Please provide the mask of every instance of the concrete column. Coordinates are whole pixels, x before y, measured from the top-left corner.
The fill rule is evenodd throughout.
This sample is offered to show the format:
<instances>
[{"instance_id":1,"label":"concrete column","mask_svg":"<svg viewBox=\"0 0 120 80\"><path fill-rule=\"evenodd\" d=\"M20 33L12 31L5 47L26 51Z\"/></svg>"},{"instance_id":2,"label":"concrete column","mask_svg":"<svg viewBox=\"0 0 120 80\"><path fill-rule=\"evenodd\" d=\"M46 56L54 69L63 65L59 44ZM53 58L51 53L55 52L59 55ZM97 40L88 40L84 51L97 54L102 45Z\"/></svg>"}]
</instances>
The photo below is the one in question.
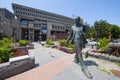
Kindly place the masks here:
<instances>
[{"instance_id":1,"label":"concrete column","mask_svg":"<svg viewBox=\"0 0 120 80\"><path fill-rule=\"evenodd\" d=\"M18 40L21 40L22 34L21 35L22 31L21 28L18 28L18 35L17 33L18 37Z\"/></svg>"},{"instance_id":2,"label":"concrete column","mask_svg":"<svg viewBox=\"0 0 120 80\"><path fill-rule=\"evenodd\" d=\"M33 43L34 41L34 29L33 31Z\"/></svg>"},{"instance_id":3,"label":"concrete column","mask_svg":"<svg viewBox=\"0 0 120 80\"><path fill-rule=\"evenodd\" d=\"M28 31L29 35L28 33L29 38L28 36L29 42L31 42L30 37L30 28Z\"/></svg>"},{"instance_id":4,"label":"concrete column","mask_svg":"<svg viewBox=\"0 0 120 80\"><path fill-rule=\"evenodd\" d=\"M20 24L20 18L16 19L18 20L18 23L16 23L18 28L17 27L16 36L17 40L21 40L22 34L22 30Z\"/></svg>"},{"instance_id":5,"label":"concrete column","mask_svg":"<svg viewBox=\"0 0 120 80\"><path fill-rule=\"evenodd\" d=\"M32 41L34 41L34 29L30 29L29 27L29 39L30 43ZM32 31L31 32L31 30L32 30Z\"/></svg>"},{"instance_id":6,"label":"concrete column","mask_svg":"<svg viewBox=\"0 0 120 80\"><path fill-rule=\"evenodd\" d=\"M52 24L49 22L47 22L47 39L50 39L51 34Z\"/></svg>"}]
</instances>

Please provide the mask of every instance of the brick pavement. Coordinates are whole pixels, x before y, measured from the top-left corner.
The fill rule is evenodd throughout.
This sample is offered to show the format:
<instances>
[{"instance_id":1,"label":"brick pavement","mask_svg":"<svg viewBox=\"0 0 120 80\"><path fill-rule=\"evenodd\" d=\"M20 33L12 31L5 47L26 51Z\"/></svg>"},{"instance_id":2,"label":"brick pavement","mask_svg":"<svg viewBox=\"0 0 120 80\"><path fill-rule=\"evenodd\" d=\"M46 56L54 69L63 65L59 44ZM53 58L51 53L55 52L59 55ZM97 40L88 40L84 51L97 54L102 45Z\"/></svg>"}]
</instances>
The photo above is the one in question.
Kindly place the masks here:
<instances>
[{"instance_id":1,"label":"brick pavement","mask_svg":"<svg viewBox=\"0 0 120 80\"><path fill-rule=\"evenodd\" d=\"M66 54L60 51L53 49L42 47L38 45L35 45L35 49L30 51L32 53L34 53L37 59L36 58L36 63L40 64L39 65L39 66L33 69L17 75L7 79L5 80L90 80L82 73L81 68L81 67L73 62L73 60L74 54ZM115 69L119 70L120 68L115 64L102 60L91 57L88 57L85 61L87 64L88 68L90 71L92 75L94 75L92 80L120 80L120 78L113 76L115 75L110 75L105 72L102 71L96 68L97 67L101 67L105 68L109 70L111 69ZM44 57L47 56L46 58ZM58 55L59 53L59 57ZM39 53L36 53L37 52Z\"/></svg>"}]
</instances>

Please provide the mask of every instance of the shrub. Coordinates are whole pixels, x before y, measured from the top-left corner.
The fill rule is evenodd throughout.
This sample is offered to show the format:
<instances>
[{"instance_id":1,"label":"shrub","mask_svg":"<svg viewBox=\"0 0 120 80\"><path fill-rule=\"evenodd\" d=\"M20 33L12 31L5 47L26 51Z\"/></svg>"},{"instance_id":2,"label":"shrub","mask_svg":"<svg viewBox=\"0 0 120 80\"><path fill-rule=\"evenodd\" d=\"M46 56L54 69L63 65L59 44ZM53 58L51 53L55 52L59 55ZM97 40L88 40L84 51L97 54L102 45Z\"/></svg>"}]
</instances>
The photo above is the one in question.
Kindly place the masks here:
<instances>
[{"instance_id":1,"label":"shrub","mask_svg":"<svg viewBox=\"0 0 120 80\"><path fill-rule=\"evenodd\" d=\"M68 52L73 52L74 54L74 49L72 48L67 48Z\"/></svg>"},{"instance_id":2,"label":"shrub","mask_svg":"<svg viewBox=\"0 0 120 80\"><path fill-rule=\"evenodd\" d=\"M112 44L108 47L107 48L105 51L110 55L113 55L119 57L120 57L120 45L118 44Z\"/></svg>"},{"instance_id":3,"label":"shrub","mask_svg":"<svg viewBox=\"0 0 120 80\"><path fill-rule=\"evenodd\" d=\"M109 45L109 40L105 38L99 40L97 46L101 49L99 50L104 51Z\"/></svg>"},{"instance_id":4,"label":"shrub","mask_svg":"<svg viewBox=\"0 0 120 80\"><path fill-rule=\"evenodd\" d=\"M9 58L13 56L12 49L5 46L1 46L3 47L0 47L0 63L4 62L9 59Z\"/></svg>"},{"instance_id":5,"label":"shrub","mask_svg":"<svg viewBox=\"0 0 120 80\"><path fill-rule=\"evenodd\" d=\"M61 46L67 47L64 49L60 49L63 51L69 53L70 52L74 52L74 45L72 44L67 44L67 40L63 39L64 40L59 40L58 42L60 45Z\"/></svg>"},{"instance_id":6,"label":"shrub","mask_svg":"<svg viewBox=\"0 0 120 80\"><path fill-rule=\"evenodd\" d=\"M11 40L7 38L3 38L3 40L0 40L0 63L5 62L11 57L13 56L12 49L10 48L10 44L12 44L12 40Z\"/></svg>"},{"instance_id":7,"label":"shrub","mask_svg":"<svg viewBox=\"0 0 120 80\"><path fill-rule=\"evenodd\" d=\"M12 40L11 40L7 38L2 38L4 39L0 40L0 47L3 46L10 47L10 44L12 44Z\"/></svg>"},{"instance_id":8,"label":"shrub","mask_svg":"<svg viewBox=\"0 0 120 80\"><path fill-rule=\"evenodd\" d=\"M28 40L20 40L19 42L20 46L26 46L28 44Z\"/></svg>"},{"instance_id":9,"label":"shrub","mask_svg":"<svg viewBox=\"0 0 120 80\"><path fill-rule=\"evenodd\" d=\"M66 46L67 45L66 42L68 42L64 39L62 40L58 40L58 43L62 46Z\"/></svg>"},{"instance_id":10,"label":"shrub","mask_svg":"<svg viewBox=\"0 0 120 80\"><path fill-rule=\"evenodd\" d=\"M74 48L74 45L72 44L67 44L67 48Z\"/></svg>"},{"instance_id":11,"label":"shrub","mask_svg":"<svg viewBox=\"0 0 120 80\"><path fill-rule=\"evenodd\" d=\"M46 41L48 45L54 45L54 42L52 40L48 39L46 40L48 41Z\"/></svg>"}]
</instances>

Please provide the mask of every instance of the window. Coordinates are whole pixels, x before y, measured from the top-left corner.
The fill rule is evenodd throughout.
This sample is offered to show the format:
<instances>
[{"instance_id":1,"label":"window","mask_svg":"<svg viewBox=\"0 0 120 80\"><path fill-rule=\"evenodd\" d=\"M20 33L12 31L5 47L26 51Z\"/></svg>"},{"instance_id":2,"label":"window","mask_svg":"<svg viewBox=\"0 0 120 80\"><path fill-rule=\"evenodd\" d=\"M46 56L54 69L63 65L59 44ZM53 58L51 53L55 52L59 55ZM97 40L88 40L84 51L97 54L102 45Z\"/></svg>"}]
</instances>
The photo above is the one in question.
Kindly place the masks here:
<instances>
[{"instance_id":1,"label":"window","mask_svg":"<svg viewBox=\"0 0 120 80\"><path fill-rule=\"evenodd\" d=\"M35 19L34 22L40 22L40 20Z\"/></svg>"},{"instance_id":2,"label":"window","mask_svg":"<svg viewBox=\"0 0 120 80\"><path fill-rule=\"evenodd\" d=\"M34 24L34 27L37 28L41 28L40 24Z\"/></svg>"},{"instance_id":3,"label":"window","mask_svg":"<svg viewBox=\"0 0 120 80\"><path fill-rule=\"evenodd\" d=\"M42 31L45 35L47 32L47 25L46 24L42 24L41 27L42 27Z\"/></svg>"},{"instance_id":4,"label":"window","mask_svg":"<svg viewBox=\"0 0 120 80\"><path fill-rule=\"evenodd\" d=\"M23 19L21 19L20 24L22 26L28 26L28 21Z\"/></svg>"},{"instance_id":5,"label":"window","mask_svg":"<svg viewBox=\"0 0 120 80\"><path fill-rule=\"evenodd\" d=\"M52 25L52 29L55 29L55 26Z\"/></svg>"}]
</instances>

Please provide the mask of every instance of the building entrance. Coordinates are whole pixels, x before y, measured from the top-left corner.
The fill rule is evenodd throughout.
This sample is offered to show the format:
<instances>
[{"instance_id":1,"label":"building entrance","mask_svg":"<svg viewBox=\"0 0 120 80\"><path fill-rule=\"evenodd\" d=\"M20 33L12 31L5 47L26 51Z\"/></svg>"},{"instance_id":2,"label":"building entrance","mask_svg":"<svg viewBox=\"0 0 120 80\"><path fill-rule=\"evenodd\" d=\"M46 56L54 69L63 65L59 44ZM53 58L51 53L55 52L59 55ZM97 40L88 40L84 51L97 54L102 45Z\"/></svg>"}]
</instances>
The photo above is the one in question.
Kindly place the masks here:
<instances>
[{"instance_id":1,"label":"building entrance","mask_svg":"<svg viewBox=\"0 0 120 80\"><path fill-rule=\"evenodd\" d=\"M29 36L29 30L27 29L22 29L21 35L21 39L23 39L28 40Z\"/></svg>"},{"instance_id":2,"label":"building entrance","mask_svg":"<svg viewBox=\"0 0 120 80\"><path fill-rule=\"evenodd\" d=\"M39 41L40 39L39 38L40 34L40 30L34 30L34 41Z\"/></svg>"}]
</instances>

